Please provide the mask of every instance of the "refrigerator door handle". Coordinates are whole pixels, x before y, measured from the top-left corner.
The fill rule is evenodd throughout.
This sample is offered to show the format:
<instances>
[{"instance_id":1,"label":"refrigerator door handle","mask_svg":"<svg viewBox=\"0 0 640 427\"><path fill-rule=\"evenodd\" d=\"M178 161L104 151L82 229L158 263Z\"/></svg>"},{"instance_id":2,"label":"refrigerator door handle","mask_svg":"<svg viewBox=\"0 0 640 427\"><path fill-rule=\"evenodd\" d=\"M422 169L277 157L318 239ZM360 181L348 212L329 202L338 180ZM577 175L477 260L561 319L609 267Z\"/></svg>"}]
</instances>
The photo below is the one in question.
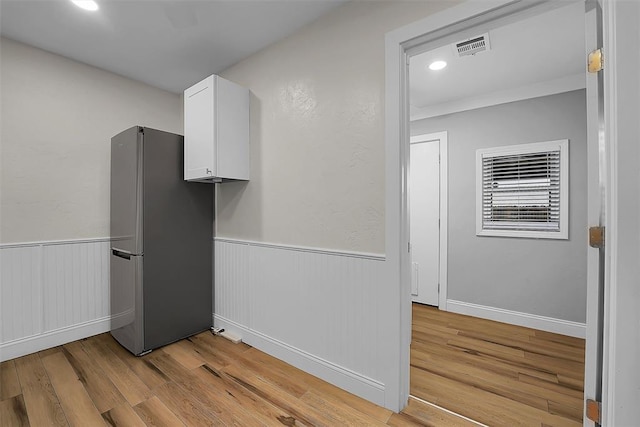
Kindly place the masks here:
<instances>
[{"instance_id":1,"label":"refrigerator door handle","mask_svg":"<svg viewBox=\"0 0 640 427\"><path fill-rule=\"evenodd\" d=\"M131 258L132 254L131 252L124 250L116 248L112 248L112 254L115 256L129 260Z\"/></svg>"}]
</instances>

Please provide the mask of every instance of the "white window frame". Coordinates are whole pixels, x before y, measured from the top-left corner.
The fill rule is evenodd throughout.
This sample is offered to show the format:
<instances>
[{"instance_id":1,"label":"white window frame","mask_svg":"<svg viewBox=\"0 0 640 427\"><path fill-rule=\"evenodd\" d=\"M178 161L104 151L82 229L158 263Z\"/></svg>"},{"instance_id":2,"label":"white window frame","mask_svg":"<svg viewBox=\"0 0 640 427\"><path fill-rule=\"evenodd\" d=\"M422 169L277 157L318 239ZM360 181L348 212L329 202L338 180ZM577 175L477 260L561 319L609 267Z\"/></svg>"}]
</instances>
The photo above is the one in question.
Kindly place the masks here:
<instances>
[{"instance_id":1,"label":"white window frame","mask_svg":"<svg viewBox=\"0 0 640 427\"><path fill-rule=\"evenodd\" d=\"M569 208L568 204L569 182L569 139L558 140L480 149L476 150L476 235L481 236L513 237L522 238L557 239L568 239L568 216ZM559 230L535 230L511 229L483 229L483 158L491 157L540 153L560 150L560 200Z\"/></svg>"}]
</instances>

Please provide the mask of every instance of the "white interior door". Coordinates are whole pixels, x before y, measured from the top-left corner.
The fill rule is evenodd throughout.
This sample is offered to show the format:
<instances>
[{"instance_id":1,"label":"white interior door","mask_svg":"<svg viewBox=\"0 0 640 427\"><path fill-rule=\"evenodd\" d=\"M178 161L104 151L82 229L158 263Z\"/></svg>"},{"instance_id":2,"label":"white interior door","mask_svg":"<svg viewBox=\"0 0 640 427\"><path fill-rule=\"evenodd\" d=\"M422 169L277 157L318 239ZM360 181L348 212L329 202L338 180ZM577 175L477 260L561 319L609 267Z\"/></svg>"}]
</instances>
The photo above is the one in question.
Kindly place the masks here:
<instances>
[{"instance_id":1,"label":"white interior door","mask_svg":"<svg viewBox=\"0 0 640 427\"><path fill-rule=\"evenodd\" d=\"M420 303L439 306L440 219L440 139L414 138L410 146L409 191L410 205L410 232L412 267L412 301Z\"/></svg>"}]
</instances>

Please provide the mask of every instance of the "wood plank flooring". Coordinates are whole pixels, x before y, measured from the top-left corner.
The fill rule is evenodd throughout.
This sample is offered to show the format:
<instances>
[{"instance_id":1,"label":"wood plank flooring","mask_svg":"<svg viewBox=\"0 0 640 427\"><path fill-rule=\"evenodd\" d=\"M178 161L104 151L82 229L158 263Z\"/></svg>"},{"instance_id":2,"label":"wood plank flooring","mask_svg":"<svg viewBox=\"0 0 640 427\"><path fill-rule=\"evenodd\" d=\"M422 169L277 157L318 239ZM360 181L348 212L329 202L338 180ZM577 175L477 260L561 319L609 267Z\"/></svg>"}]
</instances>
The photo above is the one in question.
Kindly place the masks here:
<instances>
[{"instance_id":1,"label":"wood plank flooring","mask_svg":"<svg viewBox=\"0 0 640 427\"><path fill-rule=\"evenodd\" d=\"M0 365L0 426L145 426L384 426L473 426L470 422L412 399L403 413L397 414L359 398L244 344L235 344L206 332L157 350L143 357L135 357L122 348L108 333L5 362Z\"/></svg>"},{"instance_id":2,"label":"wood plank flooring","mask_svg":"<svg viewBox=\"0 0 640 427\"><path fill-rule=\"evenodd\" d=\"M450 410L491 426L582 426L584 366L584 340L442 311L435 308L414 303L411 354L411 394Z\"/></svg>"}]
</instances>

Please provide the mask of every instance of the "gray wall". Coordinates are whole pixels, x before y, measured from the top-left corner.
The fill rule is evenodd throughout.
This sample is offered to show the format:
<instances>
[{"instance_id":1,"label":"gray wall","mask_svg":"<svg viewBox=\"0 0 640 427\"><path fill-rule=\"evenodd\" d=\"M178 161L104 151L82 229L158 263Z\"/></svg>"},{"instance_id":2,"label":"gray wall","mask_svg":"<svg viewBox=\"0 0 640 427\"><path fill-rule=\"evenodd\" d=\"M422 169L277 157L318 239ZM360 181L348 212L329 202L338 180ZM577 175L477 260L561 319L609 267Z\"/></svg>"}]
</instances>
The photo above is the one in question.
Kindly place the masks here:
<instances>
[{"instance_id":1,"label":"gray wall","mask_svg":"<svg viewBox=\"0 0 640 427\"><path fill-rule=\"evenodd\" d=\"M381 254L385 253L385 147L384 143L385 33L454 5L459 1L363 1L349 2L291 36L262 50L220 74L224 77L251 89L251 181L219 185L216 191L216 236L225 238Z\"/></svg>"},{"instance_id":2,"label":"gray wall","mask_svg":"<svg viewBox=\"0 0 640 427\"><path fill-rule=\"evenodd\" d=\"M0 243L12 243L109 237L110 151L111 137L135 124L182 134L181 96L8 39L0 38L0 88L1 143L0 184Z\"/></svg>"},{"instance_id":3,"label":"gray wall","mask_svg":"<svg viewBox=\"0 0 640 427\"><path fill-rule=\"evenodd\" d=\"M587 163L585 90L570 92L421 120L411 123L411 135L448 130L449 156L449 202L448 299L578 322L586 322L586 253ZM570 177L569 206L569 240L511 238L476 236L475 224L476 206L476 178L475 151L480 148L537 142L569 138Z\"/></svg>"}]
</instances>

